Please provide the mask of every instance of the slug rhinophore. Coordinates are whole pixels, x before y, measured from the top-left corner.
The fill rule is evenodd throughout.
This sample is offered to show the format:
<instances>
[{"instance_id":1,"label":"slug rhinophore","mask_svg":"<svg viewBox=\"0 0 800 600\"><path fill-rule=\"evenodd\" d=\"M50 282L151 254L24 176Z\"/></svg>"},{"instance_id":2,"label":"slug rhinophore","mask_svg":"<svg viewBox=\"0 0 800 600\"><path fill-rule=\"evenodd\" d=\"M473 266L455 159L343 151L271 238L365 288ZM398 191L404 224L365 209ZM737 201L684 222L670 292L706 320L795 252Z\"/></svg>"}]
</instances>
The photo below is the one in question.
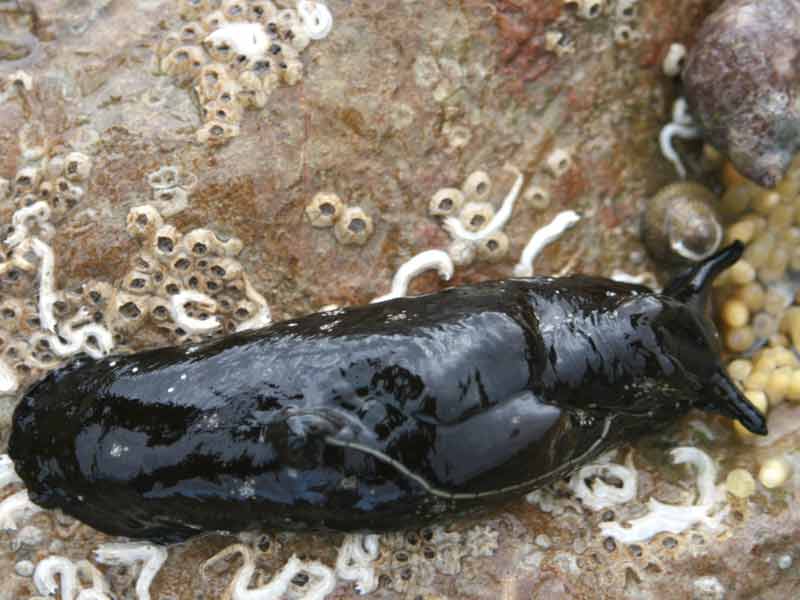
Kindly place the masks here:
<instances>
[{"instance_id":1,"label":"slug rhinophore","mask_svg":"<svg viewBox=\"0 0 800 600\"><path fill-rule=\"evenodd\" d=\"M704 311L711 280L742 254L737 242L679 276L660 294L640 286L587 276L518 278L455 288L438 293L316 314L193 346L173 347L95 360L84 356L52 372L29 390L15 411L9 453L34 502L46 508L58 508L104 532L171 543L208 530L282 529L385 530L424 523L442 515L464 513L525 492L561 477L608 449L668 425L694 407L736 418L752 432L766 434L765 418L738 391L720 365L716 331Z\"/></svg>"}]
</instances>

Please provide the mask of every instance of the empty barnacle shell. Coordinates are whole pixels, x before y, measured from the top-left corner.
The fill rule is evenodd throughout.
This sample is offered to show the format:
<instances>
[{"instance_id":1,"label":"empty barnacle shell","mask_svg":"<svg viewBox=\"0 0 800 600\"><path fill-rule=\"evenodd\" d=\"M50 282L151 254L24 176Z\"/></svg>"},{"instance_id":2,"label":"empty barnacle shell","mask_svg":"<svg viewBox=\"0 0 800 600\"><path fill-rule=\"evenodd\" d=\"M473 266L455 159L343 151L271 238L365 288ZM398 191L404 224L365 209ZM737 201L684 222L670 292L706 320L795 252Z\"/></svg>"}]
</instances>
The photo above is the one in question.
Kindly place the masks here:
<instances>
[{"instance_id":1,"label":"empty barnacle shell","mask_svg":"<svg viewBox=\"0 0 800 600\"><path fill-rule=\"evenodd\" d=\"M179 46L170 52L168 56L162 61L161 67L163 71L171 75L176 76L186 75L193 76L199 72L205 62L205 58L201 49L195 46Z\"/></svg>"},{"instance_id":2,"label":"empty barnacle shell","mask_svg":"<svg viewBox=\"0 0 800 600\"><path fill-rule=\"evenodd\" d=\"M717 214L713 206L716 199L713 193L700 184L689 182L669 184L647 202L642 218L641 234L644 243L653 257L661 262L674 265L702 260L716 251L722 241L723 231Z\"/></svg>"},{"instance_id":3,"label":"empty barnacle shell","mask_svg":"<svg viewBox=\"0 0 800 600\"><path fill-rule=\"evenodd\" d=\"M337 240L346 245L364 245L372 235L374 227L371 218L359 207L348 207L344 211L341 217L336 223L334 231Z\"/></svg>"},{"instance_id":4,"label":"empty barnacle shell","mask_svg":"<svg viewBox=\"0 0 800 600\"><path fill-rule=\"evenodd\" d=\"M468 176L462 187L463 192L466 199L472 201L483 201L487 200L491 191L491 179L487 173L483 171L475 171Z\"/></svg>"},{"instance_id":5,"label":"empty barnacle shell","mask_svg":"<svg viewBox=\"0 0 800 600\"><path fill-rule=\"evenodd\" d=\"M451 216L458 213L462 206L464 201L464 195L461 190L454 188L442 188L435 193L431 199L429 206L429 211L432 216L443 216L441 217Z\"/></svg>"},{"instance_id":6,"label":"empty barnacle shell","mask_svg":"<svg viewBox=\"0 0 800 600\"><path fill-rule=\"evenodd\" d=\"M127 229L131 236L138 238L149 238L153 236L158 228L162 227L163 221L161 216L153 206L149 205L140 205L132 208L129 212L127 218Z\"/></svg>"},{"instance_id":7,"label":"empty barnacle shell","mask_svg":"<svg viewBox=\"0 0 800 600\"><path fill-rule=\"evenodd\" d=\"M318 192L312 199L305 209L305 213L313 227L320 228L331 227L340 217L344 210L344 205L337 194L330 192Z\"/></svg>"},{"instance_id":8,"label":"empty barnacle shell","mask_svg":"<svg viewBox=\"0 0 800 600\"><path fill-rule=\"evenodd\" d=\"M179 4L179 13L181 17L188 20L189 19L197 18L201 16L209 10L209 0L181 0Z\"/></svg>"},{"instance_id":9,"label":"empty barnacle shell","mask_svg":"<svg viewBox=\"0 0 800 600\"><path fill-rule=\"evenodd\" d=\"M203 17L201 22L206 31L211 32L226 24L226 20L222 11L216 10Z\"/></svg>"},{"instance_id":10,"label":"empty barnacle shell","mask_svg":"<svg viewBox=\"0 0 800 600\"><path fill-rule=\"evenodd\" d=\"M258 22L263 24L267 23L275 17L277 13L277 9L273 3L269 1L255 1L249 3L249 20Z\"/></svg>"},{"instance_id":11,"label":"empty barnacle shell","mask_svg":"<svg viewBox=\"0 0 800 600\"><path fill-rule=\"evenodd\" d=\"M173 165L166 165L161 167L156 171L152 172L147 175L147 181L149 186L154 189L165 189L177 186L180 180L179 171L178 167Z\"/></svg>"},{"instance_id":12,"label":"empty barnacle shell","mask_svg":"<svg viewBox=\"0 0 800 600\"><path fill-rule=\"evenodd\" d=\"M65 178L73 182L81 182L87 179L90 173L92 164L90 158L81 152L72 152L65 157L63 172Z\"/></svg>"},{"instance_id":13,"label":"empty barnacle shell","mask_svg":"<svg viewBox=\"0 0 800 600\"><path fill-rule=\"evenodd\" d=\"M697 42L688 53L683 78L687 98L693 114L703 131L705 140L727 155L742 174L764 187L774 187L787 171L794 155L800 147L800 108L797 95L800 78L796 57L800 43L800 4L795 0L728 0L706 20L697 36Z\"/></svg>"},{"instance_id":14,"label":"empty barnacle shell","mask_svg":"<svg viewBox=\"0 0 800 600\"><path fill-rule=\"evenodd\" d=\"M228 21L237 21L244 20L248 15L248 3L243 0L225 0L222 5L222 10L223 14Z\"/></svg>"},{"instance_id":15,"label":"empty barnacle shell","mask_svg":"<svg viewBox=\"0 0 800 600\"><path fill-rule=\"evenodd\" d=\"M459 215L459 218L463 225L468 231L477 232L487 225L493 218L495 214L494 206L486 202L468 202Z\"/></svg>"},{"instance_id":16,"label":"empty barnacle shell","mask_svg":"<svg viewBox=\"0 0 800 600\"><path fill-rule=\"evenodd\" d=\"M477 253L479 258L488 262L498 262L505 258L509 251L510 243L508 236L503 231L497 231L480 240L477 245Z\"/></svg>"},{"instance_id":17,"label":"empty barnacle shell","mask_svg":"<svg viewBox=\"0 0 800 600\"><path fill-rule=\"evenodd\" d=\"M172 256L181 238L175 227L171 225L164 225L157 230L153 243L152 250L156 256L163 259L167 259Z\"/></svg>"},{"instance_id":18,"label":"empty barnacle shell","mask_svg":"<svg viewBox=\"0 0 800 600\"><path fill-rule=\"evenodd\" d=\"M35 167L24 167L18 171L15 177L14 186L15 193L20 194L20 193L31 192L37 187L41 177L40 171Z\"/></svg>"},{"instance_id":19,"label":"empty barnacle shell","mask_svg":"<svg viewBox=\"0 0 800 600\"><path fill-rule=\"evenodd\" d=\"M223 143L239 134L239 129L238 125L225 123L217 121L210 121L197 131L196 136L199 143L208 143L212 145Z\"/></svg>"}]
</instances>

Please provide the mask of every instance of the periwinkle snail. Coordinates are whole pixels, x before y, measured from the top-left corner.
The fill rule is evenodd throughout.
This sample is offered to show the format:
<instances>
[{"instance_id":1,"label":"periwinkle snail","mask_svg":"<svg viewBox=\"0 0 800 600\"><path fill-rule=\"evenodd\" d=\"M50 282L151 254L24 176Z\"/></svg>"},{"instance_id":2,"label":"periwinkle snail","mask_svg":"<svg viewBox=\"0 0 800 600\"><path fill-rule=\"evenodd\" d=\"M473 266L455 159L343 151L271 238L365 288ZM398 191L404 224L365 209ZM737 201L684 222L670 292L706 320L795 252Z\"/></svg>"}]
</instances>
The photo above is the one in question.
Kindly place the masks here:
<instances>
[{"instance_id":1,"label":"periwinkle snail","mask_svg":"<svg viewBox=\"0 0 800 600\"><path fill-rule=\"evenodd\" d=\"M586 276L517 278L449 289L439 293L314 314L197 345L166 348L96 360L83 356L52 372L29 390L15 411L9 453L34 502L46 508L58 508L103 532L163 542L177 542L204 531L257 529L381 530L415 526L444 516L462 514L522 494L563 476L610 448L665 427L694 407L738 419L751 432L766 434L765 419L736 388L720 365L716 331L704 312L710 282L742 254L737 242L676 277L661 294L642 286Z\"/></svg>"},{"instance_id":2,"label":"periwinkle snail","mask_svg":"<svg viewBox=\"0 0 800 600\"><path fill-rule=\"evenodd\" d=\"M705 259L718 249L723 237L723 230L717 213L713 206L716 201L715 195L701 184L690 182L681 182L667 185L646 202L641 224L641 238L653 258L662 264L670 266L685 265Z\"/></svg>"}]
</instances>

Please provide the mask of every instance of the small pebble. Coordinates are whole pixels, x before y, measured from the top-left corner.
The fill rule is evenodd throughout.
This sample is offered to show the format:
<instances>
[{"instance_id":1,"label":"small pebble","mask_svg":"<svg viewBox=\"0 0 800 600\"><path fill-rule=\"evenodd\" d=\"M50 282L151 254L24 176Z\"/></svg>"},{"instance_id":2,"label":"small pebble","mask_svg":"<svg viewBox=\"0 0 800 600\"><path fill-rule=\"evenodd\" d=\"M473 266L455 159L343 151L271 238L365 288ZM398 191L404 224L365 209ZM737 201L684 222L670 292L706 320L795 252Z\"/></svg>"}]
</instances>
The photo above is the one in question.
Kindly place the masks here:
<instances>
[{"instance_id":1,"label":"small pebble","mask_svg":"<svg viewBox=\"0 0 800 600\"><path fill-rule=\"evenodd\" d=\"M778 567L783 570L785 570L791 567L793 562L792 555L786 554L779 557L778 562Z\"/></svg>"}]
</instances>

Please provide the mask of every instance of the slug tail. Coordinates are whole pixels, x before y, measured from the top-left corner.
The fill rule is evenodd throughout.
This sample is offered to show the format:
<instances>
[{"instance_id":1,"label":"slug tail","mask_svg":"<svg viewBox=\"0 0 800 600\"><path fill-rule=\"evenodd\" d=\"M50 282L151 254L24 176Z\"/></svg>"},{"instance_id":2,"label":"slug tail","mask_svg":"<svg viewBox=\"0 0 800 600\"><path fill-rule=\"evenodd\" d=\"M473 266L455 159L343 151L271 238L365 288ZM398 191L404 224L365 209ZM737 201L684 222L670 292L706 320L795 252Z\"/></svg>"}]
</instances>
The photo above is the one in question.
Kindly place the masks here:
<instances>
[{"instance_id":1,"label":"slug tail","mask_svg":"<svg viewBox=\"0 0 800 600\"><path fill-rule=\"evenodd\" d=\"M696 265L679 274L665 287L663 294L674 298L702 312L706 306L711 284L720 273L738 261L744 251L744 245L738 240Z\"/></svg>"},{"instance_id":2,"label":"slug tail","mask_svg":"<svg viewBox=\"0 0 800 600\"><path fill-rule=\"evenodd\" d=\"M752 405L724 372L720 370L712 377L709 385L706 389L709 399L705 404L698 408L711 412L715 412L739 421L746 429L755 434L762 435L767 435L768 431L765 417L756 407Z\"/></svg>"}]
</instances>

